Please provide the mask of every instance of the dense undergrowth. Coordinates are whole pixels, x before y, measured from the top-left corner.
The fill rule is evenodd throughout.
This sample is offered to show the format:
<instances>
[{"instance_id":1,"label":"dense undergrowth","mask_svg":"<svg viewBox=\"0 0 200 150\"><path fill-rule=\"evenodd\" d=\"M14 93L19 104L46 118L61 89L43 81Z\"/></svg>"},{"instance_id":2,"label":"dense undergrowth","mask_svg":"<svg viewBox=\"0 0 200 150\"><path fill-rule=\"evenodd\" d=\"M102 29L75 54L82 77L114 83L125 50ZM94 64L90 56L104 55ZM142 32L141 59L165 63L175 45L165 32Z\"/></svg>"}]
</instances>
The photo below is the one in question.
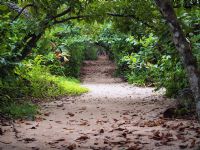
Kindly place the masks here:
<instances>
[{"instance_id":1,"label":"dense undergrowth","mask_svg":"<svg viewBox=\"0 0 200 150\"><path fill-rule=\"evenodd\" d=\"M15 42L19 42L23 33L19 32L20 24L27 25L23 20L19 20L11 25L8 23L11 21L9 15L2 18L5 21L0 23L1 27L1 33L10 38L8 40L1 36L1 49L0 54L1 56L0 63L2 70L0 84L0 113L12 118L31 117L32 119L37 112L39 107L39 106L33 103L34 99L51 99L58 96L62 96L79 95L88 91L88 89L80 85L79 77L80 75L80 70L83 60L88 56L86 52L86 45L85 41L78 40L78 38L74 39L74 35L78 37L79 32L79 28L74 28L70 26L60 26L46 32L43 38L38 42L37 47L33 51L27 58L20 62L15 62L5 58L10 58L14 55L20 55L12 51ZM66 34L68 34L72 37L66 37Z\"/></svg>"}]
</instances>

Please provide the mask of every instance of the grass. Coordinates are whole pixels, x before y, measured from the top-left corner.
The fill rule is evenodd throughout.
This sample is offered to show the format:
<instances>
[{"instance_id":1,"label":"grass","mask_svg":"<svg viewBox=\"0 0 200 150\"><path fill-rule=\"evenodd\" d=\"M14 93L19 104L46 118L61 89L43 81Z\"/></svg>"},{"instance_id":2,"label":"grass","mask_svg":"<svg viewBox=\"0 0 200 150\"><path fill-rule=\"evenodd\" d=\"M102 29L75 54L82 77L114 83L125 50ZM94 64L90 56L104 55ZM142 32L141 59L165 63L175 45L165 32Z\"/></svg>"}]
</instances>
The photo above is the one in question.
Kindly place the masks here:
<instances>
[{"instance_id":1,"label":"grass","mask_svg":"<svg viewBox=\"0 0 200 150\"><path fill-rule=\"evenodd\" d=\"M29 74L30 78L29 79L31 82L32 89L31 93L33 97L37 97L42 98L66 95L80 95L80 94L88 92L88 89L84 87L81 86L79 81L77 79L66 77L60 76L56 76L51 74L47 71L44 71L40 68L34 68Z\"/></svg>"},{"instance_id":2,"label":"grass","mask_svg":"<svg viewBox=\"0 0 200 150\"><path fill-rule=\"evenodd\" d=\"M36 114L37 114L38 106L34 104L31 102L24 102L18 103L20 102L15 102L9 101L8 103L1 106L0 109L0 113L1 113L7 116L7 117L15 119L20 118L29 119L33 119Z\"/></svg>"}]
</instances>

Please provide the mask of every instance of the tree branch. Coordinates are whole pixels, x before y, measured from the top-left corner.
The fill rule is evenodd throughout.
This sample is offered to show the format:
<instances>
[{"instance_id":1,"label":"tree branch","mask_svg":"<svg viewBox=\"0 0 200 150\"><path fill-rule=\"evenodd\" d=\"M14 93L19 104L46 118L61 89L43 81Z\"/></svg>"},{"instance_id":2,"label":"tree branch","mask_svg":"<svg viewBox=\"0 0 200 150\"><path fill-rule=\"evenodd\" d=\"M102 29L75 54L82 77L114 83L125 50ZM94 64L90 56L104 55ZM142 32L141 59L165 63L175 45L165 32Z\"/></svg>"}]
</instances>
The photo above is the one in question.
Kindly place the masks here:
<instances>
[{"instance_id":1,"label":"tree branch","mask_svg":"<svg viewBox=\"0 0 200 150\"><path fill-rule=\"evenodd\" d=\"M28 11L25 10L25 7L24 9L18 6L17 4L9 2L2 2L1 4L5 5L10 9L17 12L17 13L21 15L22 14L28 18L30 17L30 13L29 15Z\"/></svg>"},{"instance_id":2,"label":"tree branch","mask_svg":"<svg viewBox=\"0 0 200 150\"><path fill-rule=\"evenodd\" d=\"M23 7L20 11L19 13L18 11L18 15L12 20L14 21L19 18L19 17L27 7L31 7L35 5L32 4L27 4L27 5Z\"/></svg>"},{"instance_id":3,"label":"tree branch","mask_svg":"<svg viewBox=\"0 0 200 150\"><path fill-rule=\"evenodd\" d=\"M52 19L55 19L61 17L65 15L71 11L71 7L70 7L64 11L60 13L55 16L52 17Z\"/></svg>"},{"instance_id":4,"label":"tree branch","mask_svg":"<svg viewBox=\"0 0 200 150\"><path fill-rule=\"evenodd\" d=\"M73 19L77 19L86 18L90 16L71 16L73 17L69 17L65 19L61 20L55 20L53 24L57 24L66 22Z\"/></svg>"},{"instance_id":5,"label":"tree branch","mask_svg":"<svg viewBox=\"0 0 200 150\"><path fill-rule=\"evenodd\" d=\"M155 27L151 25L146 22L145 22L136 16L134 15L124 14L110 13L109 12L106 14L114 17L121 17L134 19L142 23L148 27L154 29L155 29Z\"/></svg>"}]
</instances>

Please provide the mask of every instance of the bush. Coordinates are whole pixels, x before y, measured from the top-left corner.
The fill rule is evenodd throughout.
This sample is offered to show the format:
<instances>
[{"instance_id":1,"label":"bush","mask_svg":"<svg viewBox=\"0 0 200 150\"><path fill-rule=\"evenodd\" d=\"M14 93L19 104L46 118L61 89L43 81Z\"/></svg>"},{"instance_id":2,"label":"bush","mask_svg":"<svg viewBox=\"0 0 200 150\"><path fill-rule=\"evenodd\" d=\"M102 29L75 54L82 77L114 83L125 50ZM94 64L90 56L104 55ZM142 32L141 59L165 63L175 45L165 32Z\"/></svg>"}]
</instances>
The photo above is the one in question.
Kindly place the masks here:
<instances>
[{"instance_id":1,"label":"bush","mask_svg":"<svg viewBox=\"0 0 200 150\"><path fill-rule=\"evenodd\" d=\"M57 96L68 95L79 95L88 91L88 89L80 86L79 81L76 79L62 76L52 75L50 72L48 66L42 65L44 57L39 55L33 60L30 59L22 62L22 64L15 68L14 73L15 74L11 74L5 78L1 79L0 86L0 113L5 114L10 117L17 118L30 117L32 118L36 113L38 107L31 102L27 101L28 97L39 98L48 98Z\"/></svg>"},{"instance_id":2,"label":"bush","mask_svg":"<svg viewBox=\"0 0 200 150\"><path fill-rule=\"evenodd\" d=\"M31 93L30 91L31 96L38 97L47 97L63 95L79 95L79 94L87 92L87 89L83 87L80 86L78 81L75 79L68 78L60 76L58 76L50 74L49 68L48 67L41 64L43 59L43 56L39 55L32 61L24 61L24 65L20 67L16 68L16 73L23 78L29 81L30 82L30 86L29 86Z\"/></svg>"},{"instance_id":3,"label":"bush","mask_svg":"<svg viewBox=\"0 0 200 150\"><path fill-rule=\"evenodd\" d=\"M24 102L10 101L8 102L2 106L0 108L0 113L6 115L8 117L16 119L19 118L34 119L34 116L37 114L38 106L32 103L33 102L22 101Z\"/></svg>"},{"instance_id":4,"label":"bush","mask_svg":"<svg viewBox=\"0 0 200 150\"><path fill-rule=\"evenodd\" d=\"M87 46L85 50L85 59L88 60L97 60L97 54L98 48L94 46Z\"/></svg>"}]
</instances>

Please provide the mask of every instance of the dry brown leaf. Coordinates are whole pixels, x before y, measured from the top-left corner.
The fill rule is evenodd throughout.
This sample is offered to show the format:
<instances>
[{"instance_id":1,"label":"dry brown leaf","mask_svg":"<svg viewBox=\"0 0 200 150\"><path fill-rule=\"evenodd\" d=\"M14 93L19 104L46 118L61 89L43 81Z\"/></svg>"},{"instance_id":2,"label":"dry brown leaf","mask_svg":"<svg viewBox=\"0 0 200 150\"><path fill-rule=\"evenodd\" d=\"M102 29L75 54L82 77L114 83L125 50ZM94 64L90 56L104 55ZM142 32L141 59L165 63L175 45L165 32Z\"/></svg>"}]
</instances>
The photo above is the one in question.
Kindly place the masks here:
<instances>
[{"instance_id":1,"label":"dry brown leaf","mask_svg":"<svg viewBox=\"0 0 200 150\"><path fill-rule=\"evenodd\" d=\"M85 126L87 126L85 125L89 126L89 124L86 120L85 122L82 122L78 125Z\"/></svg>"},{"instance_id":2,"label":"dry brown leaf","mask_svg":"<svg viewBox=\"0 0 200 150\"><path fill-rule=\"evenodd\" d=\"M116 122L120 120L114 118L113 120Z\"/></svg>"},{"instance_id":3,"label":"dry brown leaf","mask_svg":"<svg viewBox=\"0 0 200 150\"><path fill-rule=\"evenodd\" d=\"M85 135L82 136L76 139L76 141L84 141L88 139L89 139L89 137Z\"/></svg>"},{"instance_id":4,"label":"dry brown leaf","mask_svg":"<svg viewBox=\"0 0 200 150\"><path fill-rule=\"evenodd\" d=\"M24 138L23 141L24 139L25 143L30 143L34 141L36 141L36 139L34 138Z\"/></svg>"},{"instance_id":5,"label":"dry brown leaf","mask_svg":"<svg viewBox=\"0 0 200 150\"><path fill-rule=\"evenodd\" d=\"M80 110L86 110L88 108L85 106L79 109Z\"/></svg>"},{"instance_id":6,"label":"dry brown leaf","mask_svg":"<svg viewBox=\"0 0 200 150\"><path fill-rule=\"evenodd\" d=\"M57 107L63 107L64 106L63 102L62 104L58 104Z\"/></svg>"},{"instance_id":7,"label":"dry brown leaf","mask_svg":"<svg viewBox=\"0 0 200 150\"><path fill-rule=\"evenodd\" d=\"M3 135L3 131L0 127L0 135Z\"/></svg>"},{"instance_id":8,"label":"dry brown leaf","mask_svg":"<svg viewBox=\"0 0 200 150\"><path fill-rule=\"evenodd\" d=\"M74 129L64 128L62 129L69 130L76 130Z\"/></svg>"},{"instance_id":9,"label":"dry brown leaf","mask_svg":"<svg viewBox=\"0 0 200 150\"><path fill-rule=\"evenodd\" d=\"M184 149L188 147L188 144L182 144L178 146L182 149Z\"/></svg>"},{"instance_id":10,"label":"dry brown leaf","mask_svg":"<svg viewBox=\"0 0 200 150\"><path fill-rule=\"evenodd\" d=\"M65 139L63 138L61 138L55 141L60 142L65 141Z\"/></svg>"},{"instance_id":11,"label":"dry brown leaf","mask_svg":"<svg viewBox=\"0 0 200 150\"><path fill-rule=\"evenodd\" d=\"M136 145L134 146L132 146L125 150L141 150L141 148Z\"/></svg>"},{"instance_id":12,"label":"dry brown leaf","mask_svg":"<svg viewBox=\"0 0 200 150\"><path fill-rule=\"evenodd\" d=\"M40 122L44 120L45 120L45 119L41 117L37 117L35 120L36 122Z\"/></svg>"},{"instance_id":13,"label":"dry brown leaf","mask_svg":"<svg viewBox=\"0 0 200 150\"><path fill-rule=\"evenodd\" d=\"M29 128L32 129L36 129L36 127L32 126L34 127Z\"/></svg>"},{"instance_id":14,"label":"dry brown leaf","mask_svg":"<svg viewBox=\"0 0 200 150\"><path fill-rule=\"evenodd\" d=\"M45 116L49 116L50 114L50 112L46 113L44 113Z\"/></svg>"},{"instance_id":15,"label":"dry brown leaf","mask_svg":"<svg viewBox=\"0 0 200 150\"><path fill-rule=\"evenodd\" d=\"M73 150L76 149L77 145L76 147L76 144L72 144L67 147L69 150Z\"/></svg>"},{"instance_id":16,"label":"dry brown leaf","mask_svg":"<svg viewBox=\"0 0 200 150\"><path fill-rule=\"evenodd\" d=\"M159 120L155 120L144 122L144 125L148 127L160 126L164 124L166 122L164 120L160 119Z\"/></svg>"},{"instance_id":17,"label":"dry brown leaf","mask_svg":"<svg viewBox=\"0 0 200 150\"><path fill-rule=\"evenodd\" d=\"M27 122L24 124L29 125L33 125L31 123Z\"/></svg>"},{"instance_id":18,"label":"dry brown leaf","mask_svg":"<svg viewBox=\"0 0 200 150\"><path fill-rule=\"evenodd\" d=\"M177 134L179 135L176 135L177 139L184 141L185 141L185 137L181 134Z\"/></svg>"},{"instance_id":19,"label":"dry brown leaf","mask_svg":"<svg viewBox=\"0 0 200 150\"><path fill-rule=\"evenodd\" d=\"M104 129L101 129L99 133L101 134L104 133Z\"/></svg>"},{"instance_id":20,"label":"dry brown leaf","mask_svg":"<svg viewBox=\"0 0 200 150\"><path fill-rule=\"evenodd\" d=\"M76 114L74 114L70 112L68 112L67 115L70 115L68 116L72 117Z\"/></svg>"},{"instance_id":21,"label":"dry brown leaf","mask_svg":"<svg viewBox=\"0 0 200 150\"><path fill-rule=\"evenodd\" d=\"M62 124L62 121L55 121L56 123L61 124Z\"/></svg>"},{"instance_id":22,"label":"dry brown leaf","mask_svg":"<svg viewBox=\"0 0 200 150\"><path fill-rule=\"evenodd\" d=\"M194 138L191 143L190 148L194 148L195 144L196 144L196 140Z\"/></svg>"}]
</instances>

